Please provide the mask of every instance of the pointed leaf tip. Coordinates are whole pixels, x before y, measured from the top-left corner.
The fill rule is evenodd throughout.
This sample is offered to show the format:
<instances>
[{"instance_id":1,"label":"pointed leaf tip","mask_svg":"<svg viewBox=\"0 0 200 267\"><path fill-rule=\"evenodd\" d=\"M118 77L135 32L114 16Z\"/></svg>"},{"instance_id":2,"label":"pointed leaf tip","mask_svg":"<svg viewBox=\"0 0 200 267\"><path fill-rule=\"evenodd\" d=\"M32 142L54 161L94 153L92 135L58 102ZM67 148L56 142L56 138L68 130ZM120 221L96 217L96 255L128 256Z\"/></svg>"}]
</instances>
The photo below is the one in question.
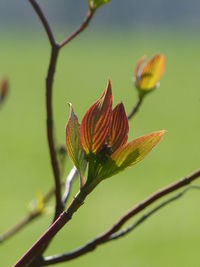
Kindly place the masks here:
<instances>
[{"instance_id":1,"label":"pointed leaf tip","mask_svg":"<svg viewBox=\"0 0 200 267\"><path fill-rule=\"evenodd\" d=\"M110 130L112 114L112 94L111 83L109 82L107 87L104 91L102 95L90 108L86 113L82 121L80 130L81 134L81 143L84 150L86 154L94 153L95 154L99 151L101 147L104 143L107 137L109 130Z\"/></svg>"},{"instance_id":2,"label":"pointed leaf tip","mask_svg":"<svg viewBox=\"0 0 200 267\"><path fill-rule=\"evenodd\" d=\"M72 103L69 102L67 103L69 107L69 111L70 113L69 117L73 116L73 112L74 114Z\"/></svg>"},{"instance_id":3,"label":"pointed leaf tip","mask_svg":"<svg viewBox=\"0 0 200 267\"><path fill-rule=\"evenodd\" d=\"M110 79L108 79L107 90L109 87L112 91L112 84Z\"/></svg>"}]
</instances>

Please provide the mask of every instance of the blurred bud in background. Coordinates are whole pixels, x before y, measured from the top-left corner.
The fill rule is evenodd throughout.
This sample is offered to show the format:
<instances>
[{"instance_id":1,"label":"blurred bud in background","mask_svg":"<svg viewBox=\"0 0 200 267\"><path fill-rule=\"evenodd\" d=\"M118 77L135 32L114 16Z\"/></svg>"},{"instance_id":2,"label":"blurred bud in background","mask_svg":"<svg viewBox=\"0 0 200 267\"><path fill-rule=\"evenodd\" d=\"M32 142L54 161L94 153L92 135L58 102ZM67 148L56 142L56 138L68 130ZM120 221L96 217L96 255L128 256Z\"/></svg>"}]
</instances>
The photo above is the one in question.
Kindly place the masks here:
<instances>
[{"instance_id":1,"label":"blurred bud in background","mask_svg":"<svg viewBox=\"0 0 200 267\"><path fill-rule=\"evenodd\" d=\"M31 213L43 213L45 207L44 198L41 192L38 190L36 193L36 198L29 203L28 206L28 211Z\"/></svg>"},{"instance_id":2,"label":"blurred bud in background","mask_svg":"<svg viewBox=\"0 0 200 267\"><path fill-rule=\"evenodd\" d=\"M158 88L159 84L160 84L160 80L164 72L165 68L165 56L162 54L155 54L149 61L145 62L146 58L146 55L139 59L137 64L136 65L135 70L134 83L139 92L139 96L142 97L156 88Z\"/></svg>"},{"instance_id":3,"label":"blurred bud in background","mask_svg":"<svg viewBox=\"0 0 200 267\"><path fill-rule=\"evenodd\" d=\"M7 78L3 78L0 85L0 105L2 105L2 104L5 100L5 98L7 97L8 91L8 86L9 88L8 83L8 82Z\"/></svg>"}]
</instances>

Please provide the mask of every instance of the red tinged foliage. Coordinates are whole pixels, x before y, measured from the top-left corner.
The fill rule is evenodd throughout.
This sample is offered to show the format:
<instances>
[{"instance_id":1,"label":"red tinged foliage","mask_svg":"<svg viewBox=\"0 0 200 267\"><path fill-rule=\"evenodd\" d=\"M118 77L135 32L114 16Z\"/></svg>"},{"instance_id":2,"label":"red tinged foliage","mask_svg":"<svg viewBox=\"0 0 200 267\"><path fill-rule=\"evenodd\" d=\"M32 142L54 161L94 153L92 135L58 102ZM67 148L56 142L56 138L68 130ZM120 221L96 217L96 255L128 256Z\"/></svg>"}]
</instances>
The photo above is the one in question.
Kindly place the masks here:
<instances>
[{"instance_id":1,"label":"red tinged foliage","mask_svg":"<svg viewBox=\"0 0 200 267\"><path fill-rule=\"evenodd\" d=\"M108 138L108 146L111 147L112 152L113 152L123 145L126 144L128 137L129 128L127 115L126 115L124 107L125 106L121 103L114 108L114 109L112 113L112 122Z\"/></svg>"},{"instance_id":2,"label":"red tinged foliage","mask_svg":"<svg viewBox=\"0 0 200 267\"><path fill-rule=\"evenodd\" d=\"M123 103L118 104L112 111L112 92L110 80L107 87L104 91L102 95L89 109L84 116L79 130L78 120L71 106L70 118L69 119L66 128L66 145L68 153L73 162L82 177L87 163L89 163L87 184L91 190L102 180L118 173L142 160L162 138L162 137L166 131L158 131L135 139L128 143L127 144L129 128L128 120Z\"/></svg>"},{"instance_id":3,"label":"red tinged foliage","mask_svg":"<svg viewBox=\"0 0 200 267\"><path fill-rule=\"evenodd\" d=\"M112 92L110 80L107 87L107 88L103 93L100 99L95 102L86 113L82 121L80 129L82 147L86 154L94 153L95 155L100 150L102 146L105 142L109 132L110 131L112 114Z\"/></svg>"}]
</instances>

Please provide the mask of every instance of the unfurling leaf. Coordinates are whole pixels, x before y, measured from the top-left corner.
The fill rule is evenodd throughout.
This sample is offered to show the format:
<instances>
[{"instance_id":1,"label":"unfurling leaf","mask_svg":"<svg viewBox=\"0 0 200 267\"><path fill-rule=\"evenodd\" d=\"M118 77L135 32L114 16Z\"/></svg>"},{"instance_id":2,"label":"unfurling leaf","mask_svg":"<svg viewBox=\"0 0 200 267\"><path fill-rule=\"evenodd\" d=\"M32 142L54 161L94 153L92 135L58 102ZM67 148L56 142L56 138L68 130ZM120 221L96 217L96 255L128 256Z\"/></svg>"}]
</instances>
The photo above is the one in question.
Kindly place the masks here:
<instances>
[{"instance_id":1,"label":"unfurling leaf","mask_svg":"<svg viewBox=\"0 0 200 267\"><path fill-rule=\"evenodd\" d=\"M66 126L66 146L69 157L70 157L78 171L81 177L83 177L84 172L86 168L87 163L85 159L84 151L82 149L80 137L80 127L77 116L74 113L72 105L70 103L70 116Z\"/></svg>"},{"instance_id":2,"label":"unfurling leaf","mask_svg":"<svg viewBox=\"0 0 200 267\"><path fill-rule=\"evenodd\" d=\"M86 165L86 160L88 164L88 176L86 181L84 184L84 189L89 193L104 179L112 176L120 172L142 160L161 139L165 131L159 131L143 136L132 141L127 144L128 134L129 131L128 120L124 107L122 103L118 104L112 112L112 93L111 84L109 80L107 88L102 95L89 109L84 116L79 131L79 125L78 120L71 107L70 117L66 129L66 146L69 155L80 174L83 168L81 167Z\"/></svg>"},{"instance_id":3,"label":"unfurling leaf","mask_svg":"<svg viewBox=\"0 0 200 267\"><path fill-rule=\"evenodd\" d=\"M100 7L100 6L105 4L111 1L109 0L88 0L88 3L90 10L95 10Z\"/></svg>"},{"instance_id":4,"label":"unfurling leaf","mask_svg":"<svg viewBox=\"0 0 200 267\"><path fill-rule=\"evenodd\" d=\"M143 159L153 148L162 138L163 134L164 136L165 131L163 130L164 131L160 131L149 134L138 138L122 146L114 152L111 156L109 160L105 165L100 168L98 175L98 179L104 179L114 175L133 165L134 165Z\"/></svg>"},{"instance_id":5,"label":"unfurling leaf","mask_svg":"<svg viewBox=\"0 0 200 267\"><path fill-rule=\"evenodd\" d=\"M100 99L95 102L86 113L81 123L80 131L81 135L81 142L83 149L84 150L86 154L96 154L100 149L105 142L106 139L110 129L111 124L112 112L112 93L111 84L109 81L107 88L103 93Z\"/></svg>"}]
</instances>

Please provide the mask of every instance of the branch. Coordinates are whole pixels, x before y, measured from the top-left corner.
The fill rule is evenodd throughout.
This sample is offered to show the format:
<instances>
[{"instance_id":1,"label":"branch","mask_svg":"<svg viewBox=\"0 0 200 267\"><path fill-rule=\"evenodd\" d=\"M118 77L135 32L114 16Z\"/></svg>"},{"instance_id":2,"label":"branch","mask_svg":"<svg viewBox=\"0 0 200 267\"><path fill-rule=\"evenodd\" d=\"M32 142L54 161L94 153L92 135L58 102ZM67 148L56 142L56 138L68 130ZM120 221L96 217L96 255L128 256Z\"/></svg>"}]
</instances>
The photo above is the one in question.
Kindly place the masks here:
<instances>
[{"instance_id":1,"label":"branch","mask_svg":"<svg viewBox=\"0 0 200 267\"><path fill-rule=\"evenodd\" d=\"M0 244L4 242L8 239L16 234L26 226L32 222L33 220L37 218L43 214L44 213L38 210L34 210L34 211L28 214L18 222L9 229L4 233L0 235ZM55 188L51 188L44 196L44 198L43 200L45 205L48 203L55 194ZM65 184L64 180L63 182L62 180L61 185L64 186Z\"/></svg>"},{"instance_id":2,"label":"branch","mask_svg":"<svg viewBox=\"0 0 200 267\"><path fill-rule=\"evenodd\" d=\"M64 47L66 45L84 30L85 30L85 29L89 24L91 20L92 19L95 12L94 10L89 10L84 21L83 22L74 32L69 35L70 36L61 41L59 45L60 47Z\"/></svg>"},{"instance_id":3,"label":"branch","mask_svg":"<svg viewBox=\"0 0 200 267\"><path fill-rule=\"evenodd\" d=\"M52 99L52 94L54 77L57 61L59 49L59 47L56 43L53 33L50 27L46 17L42 11L39 5L36 0L29 0L29 1L33 7L39 18L48 36L51 46L51 54L48 71L46 81L46 100L47 122L47 133L49 149L50 153L51 163L54 175L55 188L56 204L54 219L54 221L63 210L64 208L62 204L61 194L60 179L60 172L57 159L54 139L53 128L53 122Z\"/></svg>"},{"instance_id":4,"label":"branch","mask_svg":"<svg viewBox=\"0 0 200 267\"><path fill-rule=\"evenodd\" d=\"M60 178L60 172L57 159L55 145L53 130L54 128L53 118L52 101L52 94L54 77L56 66L58 56L59 48L56 46L52 46L51 55L46 82L46 99L47 121L47 132L48 142L51 160L51 164L53 169L55 185L56 205L54 220L58 217L61 212L63 211L64 207L62 203L61 193Z\"/></svg>"},{"instance_id":5,"label":"branch","mask_svg":"<svg viewBox=\"0 0 200 267\"><path fill-rule=\"evenodd\" d=\"M189 187L172 197L166 200L142 216L134 223L128 227L115 234L111 235L107 241L110 241L115 240L124 236L134 230L144 222L152 215L154 214L162 208L175 201L179 199L185 195L188 191L196 189L196 190L200 190L200 186L189 186Z\"/></svg>"},{"instance_id":6,"label":"branch","mask_svg":"<svg viewBox=\"0 0 200 267\"><path fill-rule=\"evenodd\" d=\"M73 32L70 36L65 39L59 44L56 43L53 33L47 20L39 5L36 0L29 0L35 11L40 19L43 26L48 36L51 46L51 56L47 75L46 82L46 99L47 121L47 132L49 148L54 177L55 184L56 206L55 210L54 221L64 209L64 208L61 196L60 179L60 172L57 159L56 154L53 130L53 120L52 101L52 97L53 83L56 66L59 52L60 48L64 47L66 45L83 31L88 25L94 15L95 11L89 10L87 15L85 19L78 29Z\"/></svg>"},{"instance_id":7,"label":"branch","mask_svg":"<svg viewBox=\"0 0 200 267\"><path fill-rule=\"evenodd\" d=\"M135 206L128 212L124 215L109 229L98 237L94 239L82 246L71 252L64 254L46 257L39 263L39 266L47 266L53 264L59 263L72 260L96 249L96 247L104 243L106 243L113 234L117 233L124 224L131 218L132 218L139 213L144 210L153 203L165 196L173 192L174 192L183 187L186 186L195 180L200 177L200 169L195 172L187 177L183 178L172 184L168 185L168 186L161 189L154 193L143 201Z\"/></svg>"},{"instance_id":8,"label":"branch","mask_svg":"<svg viewBox=\"0 0 200 267\"><path fill-rule=\"evenodd\" d=\"M49 24L45 16L36 0L29 0L30 3L34 9L40 20L41 21L46 32L50 43L51 43L52 46L56 44L56 43L53 33Z\"/></svg>"},{"instance_id":9,"label":"branch","mask_svg":"<svg viewBox=\"0 0 200 267\"><path fill-rule=\"evenodd\" d=\"M64 225L70 221L73 215L81 206L84 202L85 199L87 195L87 194L82 187L82 190L76 195L68 209L60 214L58 218L56 220L47 230L33 245L24 255L21 259L20 258L14 266L15 267L26 267L30 265L35 259L37 259L43 251L56 234L64 227Z\"/></svg>"},{"instance_id":10,"label":"branch","mask_svg":"<svg viewBox=\"0 0 200 267\"><path fill-rule=\"evenodd\" d=\"M132 110L128 115L128 120L132 119L136 114L141 106L143 102L143 97L139 97L137 102L135 106L134 106Z\"/></svg>"},{"instance_id":11,"label":"branch","mask_svg":"<svg viewBox=\"0 0 200 267\"><path fill-rule=\"evenodd\" d=\"M45 250L50 242L60 229L71 219L73 214L82 204L87 195L83 189L79 192L72 202L67 211L61 212L65 209L61 199L60 176L60 170L59 170L54 141L53 128L52 96L53 83L54 77L58 56L60 49L67 44L72 40L87 27L94 14L94 11L89 11L84 21L78 29L67 38L59 44L56 43L54 36L45 16L36 0L29 0L33 7L35 11L38 15L47 33L49 40L51 44L51 54L49 66L46 81L46 98L47 120L47 134L51 160L54 176L55 185L56 203L56 207L55 211L54 222L47 230L43 235L25 254L21 259L19 259L15 265L15 267L24 267L30 264L40 256Z\"/></svg>"},{"instance_id":12,"label":"branch","mask_svg":"<svg viewBox=\"0 0 200 267\"><path fill-rule=\"evenodd\" d=\"M39 210L35 209L24 217L18 222L16 223L12 226L5 232L0 235L0 244L4 242L9 238L15 235L16 234L26 226L31 223L34 219L40 217L44 213ZM43 197L44 209L46 205L51 199L55 194L55 188L53 186ZM62 160L60 163L62 167L64 166L66 157L65 156L65 151L63 151L63 147L61 147ZM61 186L64 187L65 183L65 182L63 179L61 182ZM62 172L63 175L63 168L61 168Z\"/></svg>"},{"instance_id":13,"label":"branch","mask_svg":"<svg viewBox=\"0 0 200 267\"><path fill-rule=\"evenodd\" d=\"M42 214L42 213L38 211L33 211L35 212L32 212L26 216L13 226L8 230L5 233L1 234L0 239L0 244L2 243L14 235L27 225L40 215Z\"/></svg>"}]
</instances>

